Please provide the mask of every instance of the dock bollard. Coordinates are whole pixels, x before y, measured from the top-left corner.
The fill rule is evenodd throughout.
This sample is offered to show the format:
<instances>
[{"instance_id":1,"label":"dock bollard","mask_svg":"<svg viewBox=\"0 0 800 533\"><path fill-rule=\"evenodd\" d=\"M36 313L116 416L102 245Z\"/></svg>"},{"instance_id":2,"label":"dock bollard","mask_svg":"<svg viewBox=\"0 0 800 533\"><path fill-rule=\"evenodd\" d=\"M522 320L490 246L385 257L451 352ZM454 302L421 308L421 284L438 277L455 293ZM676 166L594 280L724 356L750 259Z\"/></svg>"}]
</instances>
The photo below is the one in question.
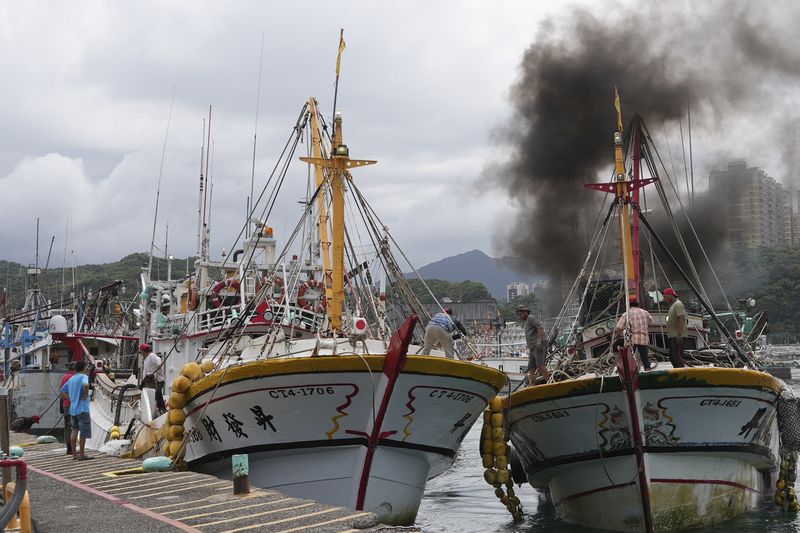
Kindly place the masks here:
<instances>
[{"instance_id":1,"label":"dock bollard","mask_svg":"<svg viewBox=\"0 0 800 533\"><path fill-rule=\"evenodd\" d=\"M250 492L248 455L246 454L232 455L233 488L234 495L249 494Z\"/></svg>"}]
</instances>

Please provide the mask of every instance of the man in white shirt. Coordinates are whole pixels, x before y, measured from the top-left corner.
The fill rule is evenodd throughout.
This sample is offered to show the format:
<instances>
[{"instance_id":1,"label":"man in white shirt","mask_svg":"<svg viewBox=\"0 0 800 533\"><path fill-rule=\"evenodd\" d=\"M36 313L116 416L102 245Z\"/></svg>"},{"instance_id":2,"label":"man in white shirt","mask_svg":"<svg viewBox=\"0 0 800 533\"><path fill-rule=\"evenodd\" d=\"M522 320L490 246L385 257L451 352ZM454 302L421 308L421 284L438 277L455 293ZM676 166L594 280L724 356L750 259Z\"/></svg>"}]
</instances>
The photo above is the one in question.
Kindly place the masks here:
<instances>
[{"instance_id":1,"label":"man in white shirt","mask_svg":"<svg viewBox=\"0 0 800 533\"><path fill-rule=\"evenodd\" d=\"M162 359L157 355L151 351L150 345L146 343L142 343L139 347L143 357L143 376L142 387L150 387L155 389L156 406L160 411L165 412L166 408L163 395L165 379L165 373L162 364Z\"/></svg>"}]
</instances>

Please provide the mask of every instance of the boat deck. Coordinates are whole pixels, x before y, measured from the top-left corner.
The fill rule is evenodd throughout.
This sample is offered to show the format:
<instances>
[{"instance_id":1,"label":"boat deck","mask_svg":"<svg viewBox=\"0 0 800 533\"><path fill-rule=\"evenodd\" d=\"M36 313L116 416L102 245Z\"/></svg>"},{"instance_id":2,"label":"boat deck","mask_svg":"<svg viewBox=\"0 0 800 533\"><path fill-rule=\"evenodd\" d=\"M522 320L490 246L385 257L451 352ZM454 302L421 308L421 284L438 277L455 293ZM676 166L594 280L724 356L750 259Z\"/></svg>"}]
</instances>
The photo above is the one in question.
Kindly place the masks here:
<instances>
[{"instance_id":1,"label":"boat deck","mask_svg":"<svg viewBox=\"0 0 800 533\"><path fill-rule=\"evenodd\" d=\"M38 445L32 435L11 433L11 444L25 447L24 459L29 467L28 488L31 500L31 513L37 533L72 530L97 531L112 529L129 532L154 532L183 531L208 533L227 532L337 532L390 531L395 528L380 525L374 514L286 496L276 491L252 488L250 494L234 497L232 482L193 472L173 472L143 473L140 461L110 456L92 451L87 454L94 459L87 461L73 461L61 443Z\"/></svg>"}]
</instances>

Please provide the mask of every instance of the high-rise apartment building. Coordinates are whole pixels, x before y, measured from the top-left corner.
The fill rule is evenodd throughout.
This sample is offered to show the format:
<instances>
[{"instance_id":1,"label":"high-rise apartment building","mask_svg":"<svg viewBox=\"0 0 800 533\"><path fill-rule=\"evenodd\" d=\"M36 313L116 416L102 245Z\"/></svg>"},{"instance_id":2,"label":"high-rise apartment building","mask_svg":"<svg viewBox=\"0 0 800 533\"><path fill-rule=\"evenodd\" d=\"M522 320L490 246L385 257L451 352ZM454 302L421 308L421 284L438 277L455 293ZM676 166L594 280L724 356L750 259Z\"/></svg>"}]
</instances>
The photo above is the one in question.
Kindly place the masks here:
<instances>
[{"instance_id":1,"label":"high-rise apartment building","mask_svg":"<svg viewBox=\"0 0 800 533\"><path fill-rule=\"evenodd\" d=\"M720 213L727 225L728 243L731 248L777 247L791 245L793 241L792 214L792 206L791 197L776 180L759 167L748 167L745 160L729 161L727 169L711 171L709 178L709 193L720 202Z\"/></svg>"},{"instance_id":2,"label":"high-rise apartment building","mask_svg":"<svg viewBox=\"0 0 800 533\"><path fill-rule=\"evenodd\" d=\"M530 295L530 287L527 283L521 282L515 282L507 285L507 302L511 302L518 297Z\"/></svg>"}]
</instances>

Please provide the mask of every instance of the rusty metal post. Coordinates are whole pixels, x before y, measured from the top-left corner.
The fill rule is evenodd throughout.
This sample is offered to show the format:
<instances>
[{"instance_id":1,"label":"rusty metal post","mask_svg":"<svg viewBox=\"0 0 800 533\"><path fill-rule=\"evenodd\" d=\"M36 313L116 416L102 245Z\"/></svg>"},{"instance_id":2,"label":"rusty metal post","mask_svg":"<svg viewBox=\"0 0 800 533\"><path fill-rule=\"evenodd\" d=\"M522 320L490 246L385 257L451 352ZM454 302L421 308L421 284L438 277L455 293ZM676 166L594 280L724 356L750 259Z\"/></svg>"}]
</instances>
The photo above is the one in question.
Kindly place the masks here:
<instances>
[{"instance_id":1,"label":"rusty metal post","mask_svg":"<svg viewBox=\"0 0 800 533\"><path fill-rule=\"evenodd\" d=\"M248 454L232 455L233 487L234 495L249 494L250 492L249 477L249 471Z\"/></svg>"},{"instance_id":2,"label":"rusty metal post","mask_svg":"<svg viewBox=\"0 0 800 533\"><path fill-rule=\"evenodd\" d=\"M7 387L0 387L0 447L4 457L8 457L10 452L9 407L9 392ZM12 480L9 467L2 467L2 486L5 487L8 482Z\"/></svg>"}]
</instances>

